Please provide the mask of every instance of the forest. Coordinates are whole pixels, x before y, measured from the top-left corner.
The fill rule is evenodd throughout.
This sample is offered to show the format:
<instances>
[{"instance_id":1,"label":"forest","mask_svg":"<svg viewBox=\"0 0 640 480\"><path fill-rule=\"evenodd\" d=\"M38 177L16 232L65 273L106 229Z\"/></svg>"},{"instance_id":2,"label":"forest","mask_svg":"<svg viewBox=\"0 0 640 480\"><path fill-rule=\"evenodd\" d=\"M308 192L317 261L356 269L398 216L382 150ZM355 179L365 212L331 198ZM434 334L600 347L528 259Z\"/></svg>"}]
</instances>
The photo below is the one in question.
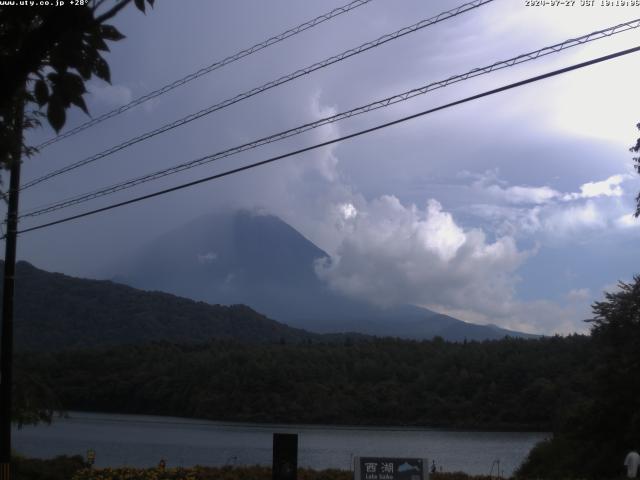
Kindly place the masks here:
<instances>
[{"instance_id":1,"label":"forest","mask_svg":"<svg viewBox=\"0 0 640 480\"><path fill-rule=\"evenodd\" d=\"M26 401L36 399L52 409L166 415L229 421L418 426L467 429L536 430L553 432L553 438L536 446L516 475L523 478L613 478L620 475L623 456L640 443L640 348L640 276L631 284L620 283L616 292L606 294L606 300L594 303L590 335L451 343L439 338L420 342L386 338L353 339L348 337L330 342L311 338L251 344L219 339L197 344L181 344L164 341L146 344L19 354L16 360L16 385L30 385L32 391L16 388L24 393L25 413L35 411Z\"/></svg>"},{"instance_id":2,"label":"forest","mask_svg":"<svg viewBox=\"0 0 640 480\"><path fill-rule=\"evenodd\" d=\"M225 341L213 341L198 345L180 345L163 342L144 346L130 346L23 355L16 359L21 369L46 378L63 409L179 416L232 421L343 424L403 425L474 429L531 430L548 431L557 428L566 406L584 400L588 386L590 354L588 337L576 336L528 340L507 338L500 341L449 343L440 339L418 342L389 339L360 342L287 344L254 345Z\"/></svg>"}]
</instances>

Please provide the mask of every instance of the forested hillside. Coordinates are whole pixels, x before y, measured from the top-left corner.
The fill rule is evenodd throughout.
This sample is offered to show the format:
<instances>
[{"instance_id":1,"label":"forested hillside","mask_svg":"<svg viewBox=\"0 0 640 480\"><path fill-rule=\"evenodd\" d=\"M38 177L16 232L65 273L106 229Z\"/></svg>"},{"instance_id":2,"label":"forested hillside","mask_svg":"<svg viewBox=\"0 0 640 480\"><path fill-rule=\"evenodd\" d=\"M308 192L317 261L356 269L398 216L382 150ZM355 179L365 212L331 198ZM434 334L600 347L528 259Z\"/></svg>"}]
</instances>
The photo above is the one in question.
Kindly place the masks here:
<instances>
[{"instance_id":1,"label":"forested hillside","mask_svg":"<svg viewBox=\"0 0 640 480\"><path fill-rule=\"evenodd\" d=\"M51 384L65 409L183 416L218 420L344 424L407 425L493 429L552 429L566 407L582 400L588 379L590 338L579 336L533 340L511 339L487 342L449 343L440 340L417 342L383 339L365 343L284 345L251 345L217 341L201 345L182 346L165 343L151 345L21 356L17 361L28 371L38 371Z\"/></svg>"},{"instance_id":2,"label":"forested hillside","mask_svg":"<svg viewBox=\"0 0 640 480\"><path fill-rule=\"evenodd\" d=\"M211 339L232 339L244 342L260 342L301 341L323 337L272 320L244 305L224 306L195 301L160 292L147 292L112 282L82 279L38 269L26 262L18 262L17 267L15 309L15 338L17 349L35 351L145 343L164 340L179 343L201 342Z\"/></svg>"}]
</instances>

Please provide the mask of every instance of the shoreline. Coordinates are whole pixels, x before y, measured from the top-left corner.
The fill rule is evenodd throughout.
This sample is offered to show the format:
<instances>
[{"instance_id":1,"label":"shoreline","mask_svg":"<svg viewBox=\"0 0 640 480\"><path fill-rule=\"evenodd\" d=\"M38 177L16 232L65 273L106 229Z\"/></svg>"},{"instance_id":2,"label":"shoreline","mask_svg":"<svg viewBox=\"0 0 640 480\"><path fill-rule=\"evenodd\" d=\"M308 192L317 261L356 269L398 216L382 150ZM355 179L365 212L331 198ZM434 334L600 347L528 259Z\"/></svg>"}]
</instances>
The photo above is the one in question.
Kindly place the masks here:
<instances>
[{"instance_id":1,"label":"shoreline","mask_svg":"<svg viewBox=\"0 0 640 480\"><path fill-rule=\"evenodd\" d=\"M435 432L512 433L535 434L545 434L551 437L553 433L548 430L513 426L513 428L499 427L490 428L482 426L478 427L440 427L416 425L378 424L337 424L315 423L286 423L262 421L257 422L243 421L211 420L211 419L140 413L102 412L74 410L70 410L60 415L54 415L52 423L60 419L73 420L83 420L94 421L98 423L128 423L127 418L137 423L146 424L181 425L244 428L259 430L289 430L293 428L305 430L336 430L355 431L380 430L392 432L396 431ZM96 417L105 415L126 417L121 420L98 418Z\"/></svg>"}]
</instances>

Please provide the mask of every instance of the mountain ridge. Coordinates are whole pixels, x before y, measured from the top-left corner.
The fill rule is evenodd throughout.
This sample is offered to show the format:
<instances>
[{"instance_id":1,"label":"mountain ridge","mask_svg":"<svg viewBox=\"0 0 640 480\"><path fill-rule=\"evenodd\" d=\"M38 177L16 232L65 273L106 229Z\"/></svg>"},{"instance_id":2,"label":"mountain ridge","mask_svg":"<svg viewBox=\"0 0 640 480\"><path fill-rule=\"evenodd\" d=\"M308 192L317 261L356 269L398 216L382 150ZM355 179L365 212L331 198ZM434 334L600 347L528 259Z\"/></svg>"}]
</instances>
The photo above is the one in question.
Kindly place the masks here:
<instances>
[{"instance_id":1,"label":"mountain ridge","mask_svg":"<svg viewBox=\"0 0 640 480\"><path fill-rule=\"evenodd\" d=\"M243 303L285 324L317 333L356 331L367 335L396 336L407 339L427 339L439 336L452 341L498 339L508 336L532 338L537 336L495 327L472 324L424 308L411 305L399 305L383 308L341 294L333 290L316 275L314 265L316 261L330 256L278 216L244 210L218 212L200 217L155 239L122 263L125 267L114 277L125 283L138 288L164 291L211 303L229 304Z\"/></svg>"},{"instance_id":2,"label":"mountain ridge","mask_svg":"<svg viewBox=\"0 0 640 480\"><path fill-rule=\"evenodd\" d=\"M38 351L101 347L167 341L173 343L198 343L214 339L233 340L245 343L318 342L332 342L360 338L357 334L341 336L321 335L290 327L267 317L244 305L212 305L162 292L148 292L107 280L89 280L41 270L27 262L21 260L16 266L15 311L15 342L17 350ZM0 259L0 268L5 263Z\"/></svg>"}]
</instances>

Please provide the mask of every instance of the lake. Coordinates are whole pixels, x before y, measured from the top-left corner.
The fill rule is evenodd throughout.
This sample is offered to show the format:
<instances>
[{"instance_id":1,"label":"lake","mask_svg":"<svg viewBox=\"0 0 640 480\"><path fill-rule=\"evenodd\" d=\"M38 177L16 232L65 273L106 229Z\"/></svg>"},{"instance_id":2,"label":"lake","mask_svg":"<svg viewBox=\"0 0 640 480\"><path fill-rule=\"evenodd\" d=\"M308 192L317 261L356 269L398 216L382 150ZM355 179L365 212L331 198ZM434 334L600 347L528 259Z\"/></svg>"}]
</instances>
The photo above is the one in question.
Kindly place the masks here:
<instances>
[{"instance_id":1,"label":"lake","mask_svg":"<svg viewBox=\"0 0 640 480\"><path fill-rule=\"evenodd\" d=\"M519 432L471 432L413 428L349 427L226 423L168 417L70 412L69 418L57 419L49 426L43 425L14 430L13 449L23 455L44 458L65 454L85 454L89 448L96 451L96 466L155 466L163 457L169 466L192 466L197 464L209 466L271 464L273 433L299 433L299 466L320 469L330 468L351 469L353 456L389 456L429 458L445 471L461 471L472 474L488 474L492 467L495 475L499 463L501 473L507 476L522 462L534 444L550 435L543 433Z\"/></svg>"}]
</instances>

